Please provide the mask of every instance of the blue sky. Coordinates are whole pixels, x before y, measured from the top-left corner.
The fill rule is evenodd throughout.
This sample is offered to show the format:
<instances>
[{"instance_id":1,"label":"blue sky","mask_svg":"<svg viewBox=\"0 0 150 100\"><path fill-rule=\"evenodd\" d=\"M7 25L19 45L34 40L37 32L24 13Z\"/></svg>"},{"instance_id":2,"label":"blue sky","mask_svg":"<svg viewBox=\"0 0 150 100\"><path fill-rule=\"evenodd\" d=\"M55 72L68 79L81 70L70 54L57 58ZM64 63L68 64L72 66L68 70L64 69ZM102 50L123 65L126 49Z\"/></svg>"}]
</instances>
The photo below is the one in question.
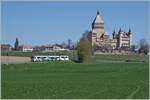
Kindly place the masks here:
<instances>
[{"instance_id":1,"label":"blue sky","mask_svg":"<svg viewBox=\"0 0 150 100\"><path fill-rule=\"evenodd\" d=\"M103 2L105 1L93 2L54 2L50 1L44 2L40 1L42 2L3 2L2 5L2 43L8 43L12 45L14 45L15 39L17 36L19 39L19 43L22 44L32 44L33 46L37 45L41 45L57 43L62 43L63 41L67 42L68 38L75 42L81 37L82 33L86 30L91 30L91 24L94 19L96 15L97 10L99 10L100 14L103 18L104 20L105 30L111 36L114 29L117 31L121 28L127 32L130 27L133 34L133 43L136 44L142 38L144 38L148 40L148 2L132 2L126 1L122 2L116 1L118 2L111 1Z\"/></svg>"}]
</instances>

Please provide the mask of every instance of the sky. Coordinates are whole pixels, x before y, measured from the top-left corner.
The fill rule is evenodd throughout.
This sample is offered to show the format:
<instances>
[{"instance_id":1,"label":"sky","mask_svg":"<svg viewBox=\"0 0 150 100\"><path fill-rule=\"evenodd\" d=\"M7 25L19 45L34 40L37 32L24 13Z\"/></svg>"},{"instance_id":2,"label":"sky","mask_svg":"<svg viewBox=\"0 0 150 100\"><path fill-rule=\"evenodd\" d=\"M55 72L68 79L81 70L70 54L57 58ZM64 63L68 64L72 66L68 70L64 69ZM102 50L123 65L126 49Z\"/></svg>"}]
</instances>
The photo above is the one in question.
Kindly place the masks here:
<instances>
[{"instance_id":1,"label":"sky","mask_svg":"<svg viewBox=\"0 0 150 100\"><path fill-rule=\"evenodd\" d=\"M147 1L143 2L141 1L137 2L123 1L124 2L118 1L106 1L108 2L100 1L95 1L85 2L77 1L79 2L59 1L55 2L53 1L27 2L28 1L21 2L17 1L9 2L11 1L3 2L2 1L2 6L1 11L2 15L2 32L1 37L2 35L1 43L10 44L13 46L15 42L16 37L18 37L20 45L21 44L30 44L34 46L39 45L45 45L49 44L62 43L64 40L67 44L68 39L70 39L74 42L77 42L85 31L87 30L91 31L91 25L95 17L98 10L99 10L100 14L103 18L105 31L107 31L111 38L113 30L115 29L117 33L120 27L122 30L127 31L131 29L133 36L133 44L137 44L140 39L144 38L148 41L148 3Z\"/></svg>"}]
</instances>

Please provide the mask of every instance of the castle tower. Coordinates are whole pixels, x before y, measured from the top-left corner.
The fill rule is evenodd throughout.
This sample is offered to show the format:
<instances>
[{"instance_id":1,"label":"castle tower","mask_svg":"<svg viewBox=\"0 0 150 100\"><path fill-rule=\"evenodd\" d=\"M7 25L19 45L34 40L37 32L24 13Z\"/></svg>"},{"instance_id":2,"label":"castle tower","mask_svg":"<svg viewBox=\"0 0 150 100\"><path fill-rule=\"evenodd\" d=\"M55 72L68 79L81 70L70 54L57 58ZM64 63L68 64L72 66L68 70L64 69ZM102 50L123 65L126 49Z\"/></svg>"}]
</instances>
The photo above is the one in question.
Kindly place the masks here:
<instances>
[{"instance_id":1,"label":"castle tower","mask_svg":"<svg viewBox=\"0 0 150 100\"><path fill-rule=\"evenodd\" d=\"M130 28L128 32L126 32L121 30L121 27L118 32L117 46L119 48L131 48L132 44L132 35L131 30Z\"/></svg>"},{"instance_id":2,"label":"castle tower","mask_svg":"<svg viewBox=\"0 0 150 100\"><path fill-rule=\"evenodd\" d=\"M130 27L128 33L130 39L129 42L130 49L132 46L132 33Z\"/></svg>"},{"instance_id":3,"label":"castle tower","mask_svg":"<svg viewBox=\"0 0 150 100\"><path fill-rule=\"evenodd\" d=\"M101 17L98 10L97 13L97 14L92 24L92 39L91 37L92 42L92 46L95 45L99 45L100 41L100 36L101 38L104 34L105 33L104 28L104 22L102 16Z\"/></svg>"}]
</instances>

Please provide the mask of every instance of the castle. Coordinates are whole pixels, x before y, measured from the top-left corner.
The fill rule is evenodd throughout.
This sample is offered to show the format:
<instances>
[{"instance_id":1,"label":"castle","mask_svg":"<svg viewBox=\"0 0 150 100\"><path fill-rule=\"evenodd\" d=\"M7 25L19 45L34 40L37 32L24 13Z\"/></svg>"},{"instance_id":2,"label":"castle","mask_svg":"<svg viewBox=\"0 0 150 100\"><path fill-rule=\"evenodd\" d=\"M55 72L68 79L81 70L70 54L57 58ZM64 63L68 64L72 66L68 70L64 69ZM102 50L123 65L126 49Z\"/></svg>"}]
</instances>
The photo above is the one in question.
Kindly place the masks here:
<instances>
[{"instance_id":1,"label":"castle","mask_svg":"<svg viewBox=\"0 0 150 100\"><path fill-rule=\"evenodd\" d=\"M131 48L132 44L132 35L131 30L130 28L128 32L126 32L121 30L121 27L118 32L115 32L115 29L114 32L112 34L112 38L110 38L108 33L106 32L105 31L104 26L104 22L102 16L101 17L98 11L97 14L92 24L92 30L89 32L88 37L90 41L92 46L105 47L112 47L114 49L127 48Z\"/></svg>"}]
</instances>

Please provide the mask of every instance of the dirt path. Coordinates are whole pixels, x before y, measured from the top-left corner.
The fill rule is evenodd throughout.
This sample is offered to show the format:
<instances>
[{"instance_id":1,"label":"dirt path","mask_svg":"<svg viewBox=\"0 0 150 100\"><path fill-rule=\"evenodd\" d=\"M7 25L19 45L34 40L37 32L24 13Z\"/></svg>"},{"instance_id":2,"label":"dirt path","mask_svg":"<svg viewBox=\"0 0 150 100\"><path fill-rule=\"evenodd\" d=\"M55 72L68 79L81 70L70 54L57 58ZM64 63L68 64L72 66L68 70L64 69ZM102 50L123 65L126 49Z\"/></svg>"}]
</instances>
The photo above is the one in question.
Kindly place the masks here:
<instances>
[{"instance_id":1,"label":"dirt path","mask_svg":"<svg viewBox=\"0 0 150 100\"><path fill-rule=\"evenodd\" d=\"M31 62L31 58L29 57L24 57L10 56L1 56L1 64L8 64L21 63L30 63Z\"/></svg>"}]
</instances>

